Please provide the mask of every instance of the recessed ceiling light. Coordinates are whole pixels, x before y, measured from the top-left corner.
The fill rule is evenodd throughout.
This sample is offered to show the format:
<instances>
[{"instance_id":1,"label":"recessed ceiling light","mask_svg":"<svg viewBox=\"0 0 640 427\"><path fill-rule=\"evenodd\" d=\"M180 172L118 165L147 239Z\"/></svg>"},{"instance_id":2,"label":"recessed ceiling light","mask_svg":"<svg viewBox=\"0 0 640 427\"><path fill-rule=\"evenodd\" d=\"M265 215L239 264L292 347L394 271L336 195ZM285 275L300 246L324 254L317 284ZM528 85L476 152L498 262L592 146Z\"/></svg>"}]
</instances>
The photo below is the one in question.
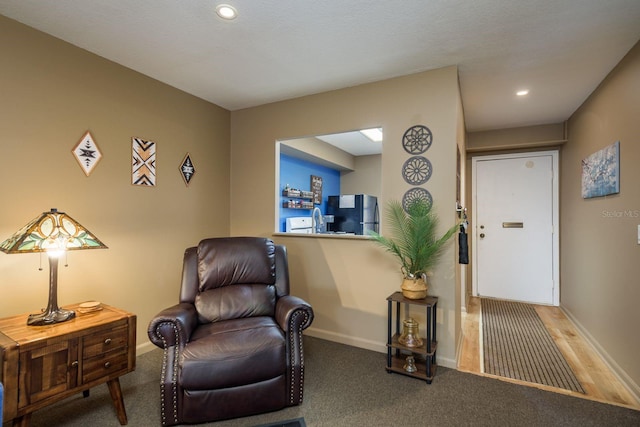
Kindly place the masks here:
<instances>
[{"instance_id":1,"label":"recessed ceiling light","mask_svg":"<svg viewBox=\"0 0 640 427\"><path fill-rule=\"evenodd\" d=\"M383 136L382 129L378 128L372 128L370 129L359 130L362 133L368 138L374 142L380 142L383 140Z\"/></svg>"},{"instance_id":2,"label":"recessed ceiling light","mask_svg":"<svg viewBox=\"0 0 640 427\"><path fill-rule=\"evenodd\" d=\"M516 92L516 95L519 96L524 96L528 95L529 91L528 89L523 89L525 90L520 90Z\"/></svg>"},{"instance_id":3,"label":"recessed ceiling light","mask_svg":"<svg viewBox=\"0 0 640 427\"><path fill-rule=\"evenodd\" d=\"M221 4L216 7L216 12L220 18L227 20L232 20L236 18L237 16L237 12L235 8L227 4Z\"/></svg>"}]
</instances>

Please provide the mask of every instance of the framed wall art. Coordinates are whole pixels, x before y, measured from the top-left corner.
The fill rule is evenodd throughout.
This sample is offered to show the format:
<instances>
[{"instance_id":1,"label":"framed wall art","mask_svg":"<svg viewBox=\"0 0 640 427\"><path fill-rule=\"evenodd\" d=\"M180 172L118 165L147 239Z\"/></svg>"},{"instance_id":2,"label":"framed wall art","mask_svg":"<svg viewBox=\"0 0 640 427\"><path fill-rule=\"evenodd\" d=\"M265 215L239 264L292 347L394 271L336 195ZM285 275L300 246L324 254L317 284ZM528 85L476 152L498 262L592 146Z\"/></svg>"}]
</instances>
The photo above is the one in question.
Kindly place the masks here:
<instances>
[{"instance_id":1,"label":"framed wall art","mask_svg":"<svg viewBox=\"0 0 640 427\"><path fill-rule=\"evenodd\" d=\"M180 172L186 186L188 187L192 178L196 171L192 161L188 152L180 165Z\"/></svg>"},{"instance_id":2,"label":"framed wall art","mask_svg":"<svg viewBox=\"0 0 640 427\"><path fill-rule=\"evenodd\" d=\"M620 192L620 142L618 141L594 153L582 160L582 198L588 198L600 197L612 194L616 194Z\"/></svg>"},{"instance_id":3,"label":"framed wall art","mask_svg":"<svg viewBox=\"0 0 640 427\"><path fill-rule=\"evenodd\" d=\"M102 157L102 154L91 134L88 130L72 150L72 153L85 174L88 177Z\"/></svg>"},{"instance_id":4,"label":"framed wall art","mask_svg":"<svg viewBox=\"0 0 640 427\"><path fill-rule=\"evenodd\" d=\"M143 140L143 139L132 137L132 184L139 186L156 186L156 146L155 142Z\"/></svg>"},{"instance_id":5,"label":"framed wall art","mask_svg":"<svg viewBox=\"0 0 640 427\"><path fill-rule=\"evenodd\" d=\"M310 175L310 187L313 194L313 204L317 205L318 204L322 204L322 198L323 180L321 176Z\"/></svg>"}]
</instances>

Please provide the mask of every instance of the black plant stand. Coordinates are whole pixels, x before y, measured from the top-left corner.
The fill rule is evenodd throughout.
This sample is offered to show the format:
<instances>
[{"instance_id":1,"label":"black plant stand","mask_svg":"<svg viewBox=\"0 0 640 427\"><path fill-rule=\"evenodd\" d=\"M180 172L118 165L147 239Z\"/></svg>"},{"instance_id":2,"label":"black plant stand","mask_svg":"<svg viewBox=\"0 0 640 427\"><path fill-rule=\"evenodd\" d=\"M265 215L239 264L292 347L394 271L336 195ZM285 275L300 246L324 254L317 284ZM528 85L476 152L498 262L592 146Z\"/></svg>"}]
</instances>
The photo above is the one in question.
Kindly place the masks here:
<instances>
[{"instance_id":1,"label":"black plant stand","mask_svg":"<svg viewBox=\"0 0 640 427\"><path fill-rule=\"evenodd\" d=\"M430 385L436 372L436 351L437 347L436 326L436 313L438 297L428 296L422 299L406 299L401 292L397 292L387 297L388 305L388 330L387 353L387 373L397 373L424 380ZM401 321L400 316L401 304L419 305L426 307L426 338L420 347L408 347L401 344L398 340L401 333L400 329ZM409 372L404 369L406 357L414 355L417 371ZM393 315L393 308L395 302L395 320ZM393 326L393 320L395 321L395 332Z\"/></svg>"}]
</instances>

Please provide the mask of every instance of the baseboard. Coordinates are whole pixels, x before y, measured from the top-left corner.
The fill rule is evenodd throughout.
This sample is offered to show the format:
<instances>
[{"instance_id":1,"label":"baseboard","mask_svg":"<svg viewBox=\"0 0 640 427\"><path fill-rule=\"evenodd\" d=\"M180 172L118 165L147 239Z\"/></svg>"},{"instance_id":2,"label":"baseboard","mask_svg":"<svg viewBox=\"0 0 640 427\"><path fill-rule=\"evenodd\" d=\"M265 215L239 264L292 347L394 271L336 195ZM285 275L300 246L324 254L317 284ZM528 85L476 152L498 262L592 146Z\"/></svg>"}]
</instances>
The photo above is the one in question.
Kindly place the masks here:
<instances>
[{"instance_id":1,"label":"baseboard","mask_svg":"<svg viewBox=\"0 0 640 427\"><path fill-rule=\"evenodd\" d=\"M615 361L589 332L584 328L573 314L569 310L562 306L560 308L566 316L572 323L594 352L600 356L604 362L622 384L637 401L640 402L640 387Z\"/></svg>"},{"instance_id":2,"label":"baseboard","mask_svg":"<svg viewBox=\"0 0 640 427\"><path fill-rule=\"evenodd\" d=\"M303 332L309 336L356 347L378 352L386 354L386 343L381 343L377 341L373 341L325 330L312 327L310 327Z\"/></svg>"},{"instance_id":3,"label":"baseboard","mask_svg":"<svg viewBox=\"0 0 640 427\"><path fill-rule=\"evenodd\" d=\"M311 327L304 331L304 333L309 336L356 347L386 354L387 350L386 343L381 343L377 341L373 341L338 333ZM437 365L453 369L457 368L456 360L439 356L437 356Z\"/></svg>"},{"instance_id":4,"label":"baseboard","mask_svg":"<svg viewBox=\"0 0 640 427\"><path fill-rule=\"evenodd\" d=\"M136 348L136 355L138 356L148 352L157 348L154 344L149 341L137 345Z\"/></svg>"}]
</instances>

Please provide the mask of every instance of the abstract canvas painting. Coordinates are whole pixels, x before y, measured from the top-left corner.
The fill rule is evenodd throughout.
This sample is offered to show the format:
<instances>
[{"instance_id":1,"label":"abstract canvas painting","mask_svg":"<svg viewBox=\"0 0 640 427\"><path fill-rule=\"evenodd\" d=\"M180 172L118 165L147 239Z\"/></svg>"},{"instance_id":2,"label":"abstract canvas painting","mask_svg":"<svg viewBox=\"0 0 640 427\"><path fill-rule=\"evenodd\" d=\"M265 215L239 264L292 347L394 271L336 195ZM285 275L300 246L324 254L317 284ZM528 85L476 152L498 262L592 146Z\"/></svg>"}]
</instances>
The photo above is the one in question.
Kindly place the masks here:
<instances>
[{"instance_id":1,"label":"abstract canvas painting","mask_svg":"<svg viewBox=\"0 0 640 427\"><path fill-rule=\"evenodd\" d=\"M132 184L140 186L156 186L156 144L151 141L147 141L134 137L132 139Z\"/></svg>"},{"instance_id":2,"label":"abstract canvas painting","mask_svg":"<svg viewBox=\"0 0 640 427\"><path fill-rule=\"evenodd\" d=\"M617 141L582 160L582 198L590 198L599 197L619 193L620 189L620 142Z\"/></svg>"}]
</instances>

